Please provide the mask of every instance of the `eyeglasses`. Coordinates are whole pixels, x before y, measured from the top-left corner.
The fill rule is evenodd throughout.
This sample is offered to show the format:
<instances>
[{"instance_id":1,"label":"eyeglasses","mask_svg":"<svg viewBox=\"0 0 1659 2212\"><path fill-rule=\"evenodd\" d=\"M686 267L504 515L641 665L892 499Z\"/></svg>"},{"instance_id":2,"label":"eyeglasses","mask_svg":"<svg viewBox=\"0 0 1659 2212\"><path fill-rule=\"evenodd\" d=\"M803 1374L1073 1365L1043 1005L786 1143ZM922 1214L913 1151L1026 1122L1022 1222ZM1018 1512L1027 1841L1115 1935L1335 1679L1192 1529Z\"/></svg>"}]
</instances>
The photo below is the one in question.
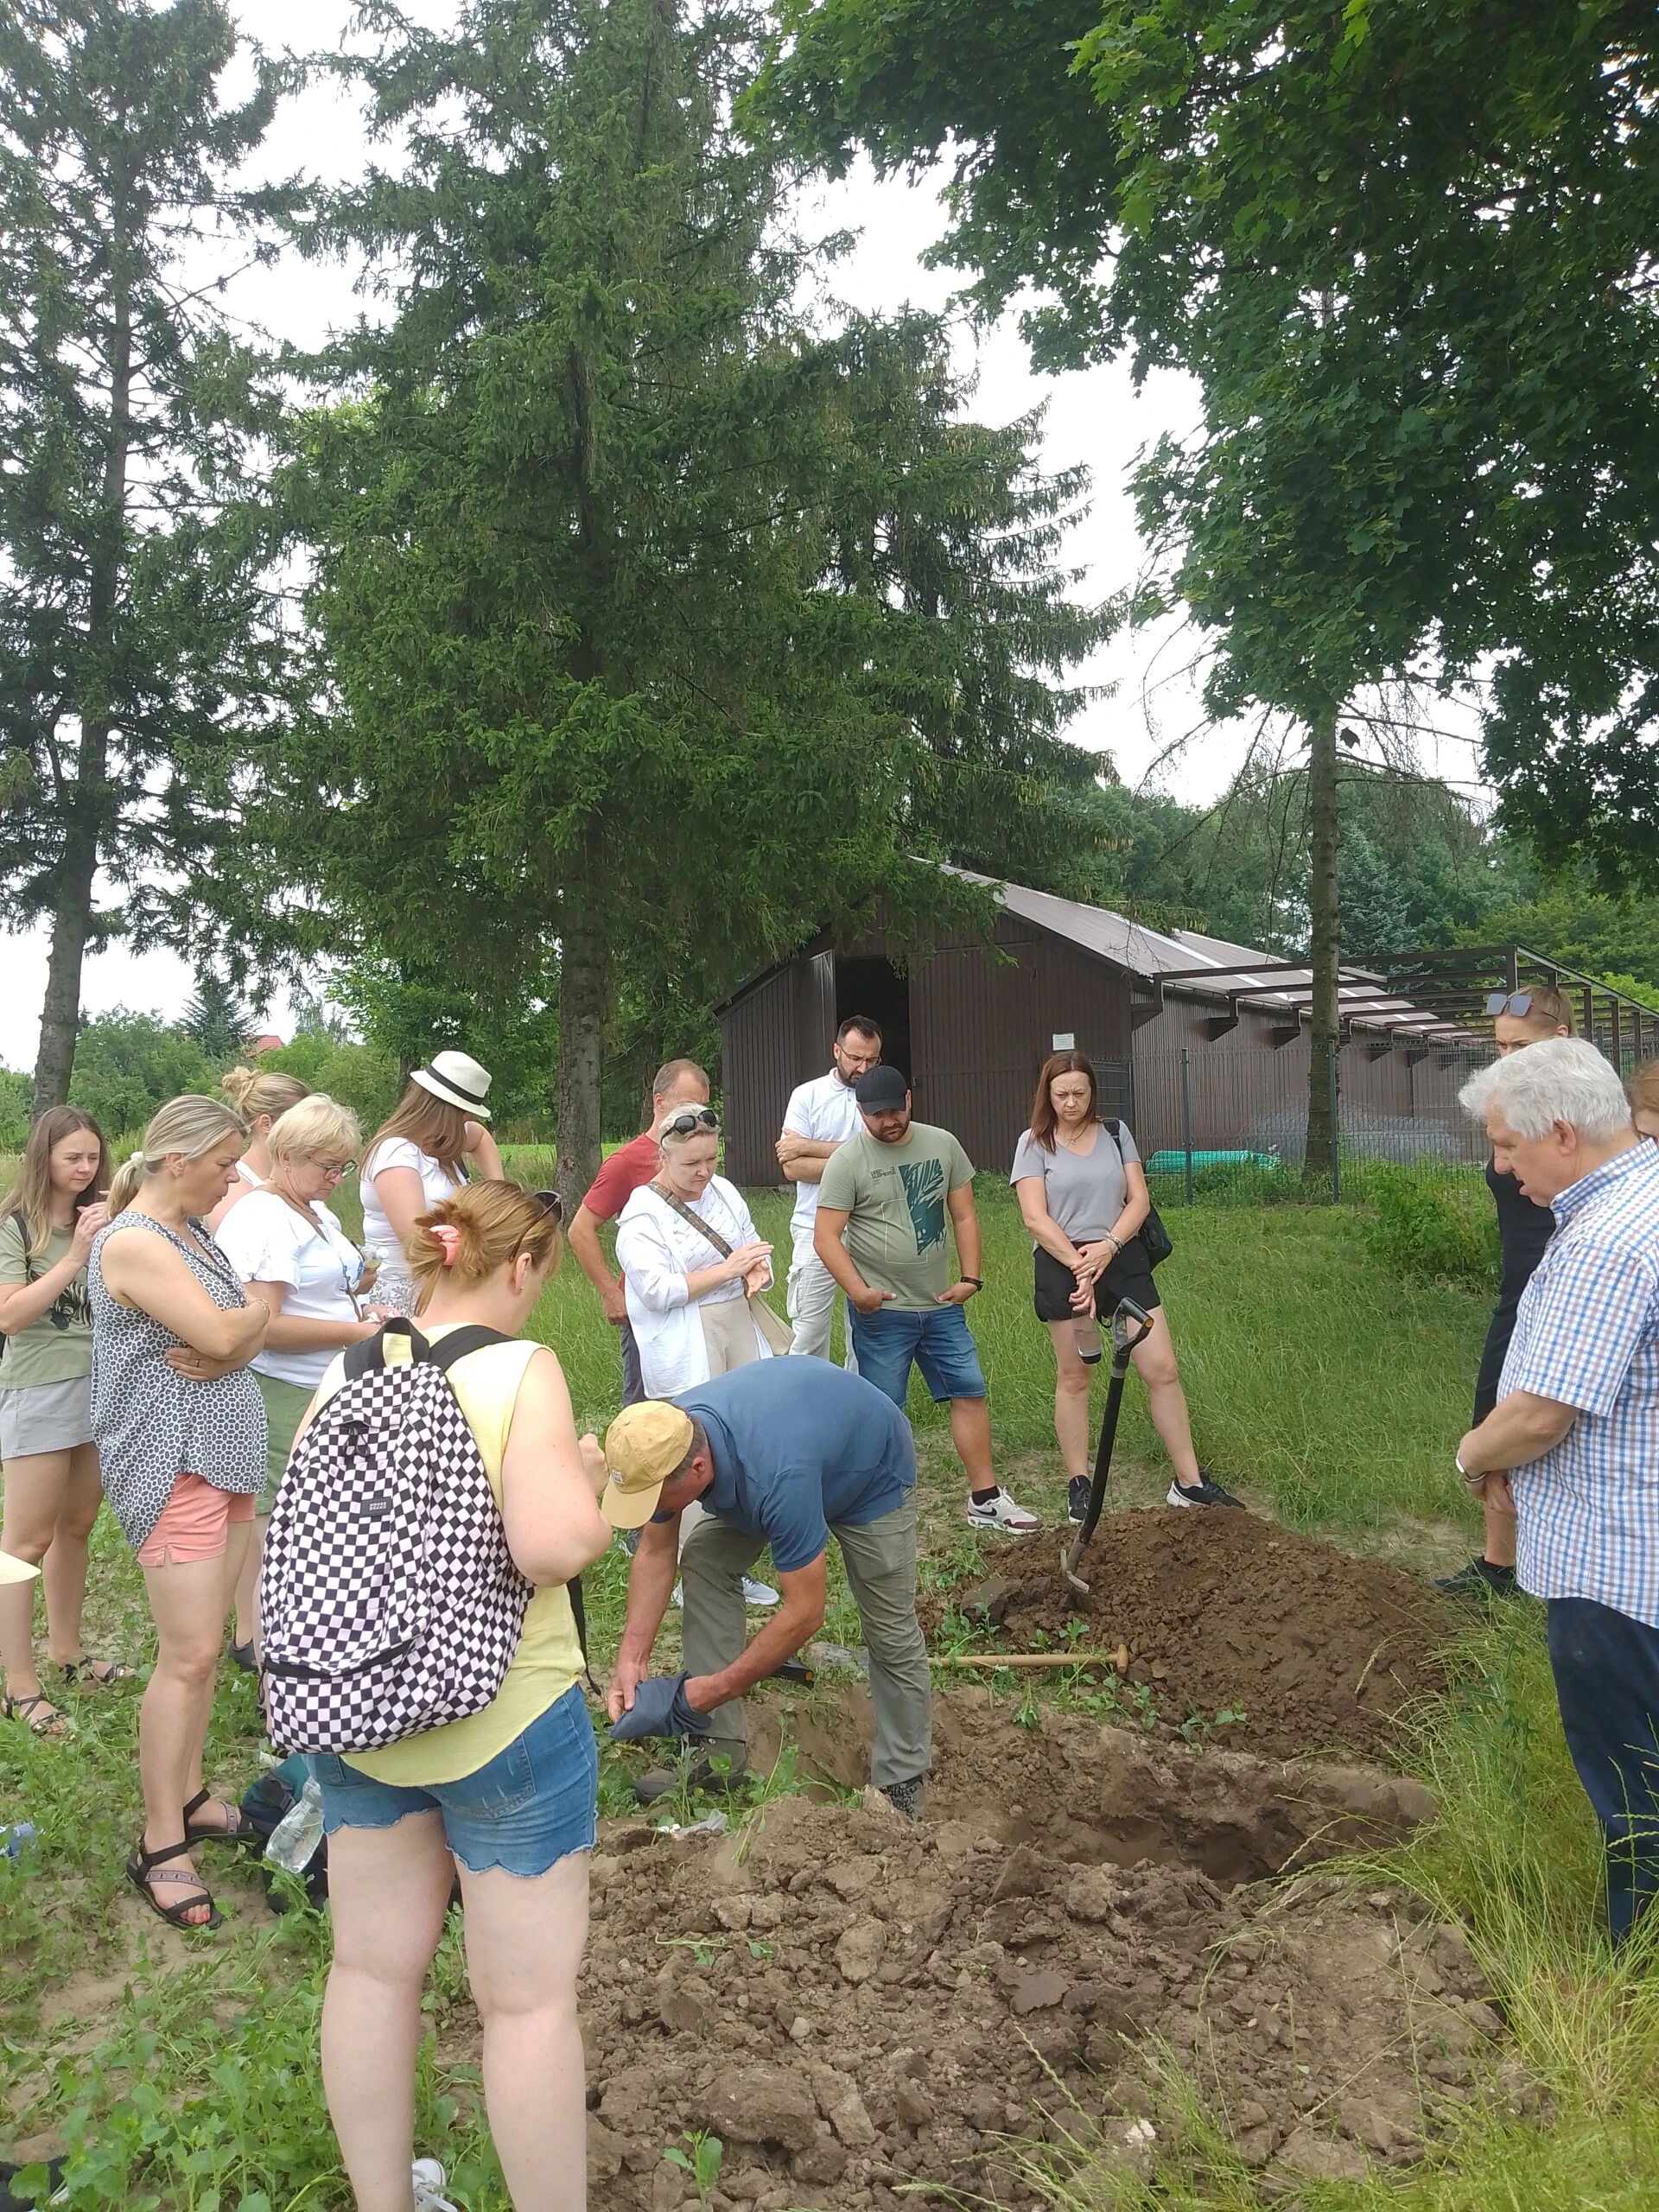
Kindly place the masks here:
<instances>
[{"instance_id":1,"label":"eyeglasses","mask_svg":"<svg viewBox=\"0 0 1659 2212\"><path fill-rule=\"evenodd\" d=\"M721 1126L719 1116L711 1107L684 1108L673 1114L658 1126L658 1139L671 1135L682 1137L702 1132L718 1132Z\"/></svg>"},{"instance_id":2,"label":"eyeglasses","mask_svg":"<svg viewBox=\"0 0 1659 2212\"><path fill-rule=\"evenodd\" d=\"M358 1165L356 1160L347 1160L343 1162L326 1160L308 1155L308 1164L328 1179L338 1182L354 1173Z\"/></svg>"},{"instance_id":3,"label":"eyeglasses","mask_svg":"<svg viewBox=\"0 0 1659 2212\"><path fill-rule=\"evenodd\" d=\"M1525 1018L1534 1005L1534 995L1525 990L1510 994L1496 993L1489 995L1485 1001L1485 1011L1489 1016L1496 1017L1506 1014L1519 1018Z\"/></svg>"},{"instance_id":4,"label":"eyeglasses","mask_svg":"<svg viewBox=\"0 0 1659 2212\"><path fill-rule=\"evenodd\" d=\"M540 1206L543 1216L550 1218L556 1224L563 1221L563 1201L557 1192L551 1190L538 1190L531 1194Z\"/></svg>"}]
</instances>

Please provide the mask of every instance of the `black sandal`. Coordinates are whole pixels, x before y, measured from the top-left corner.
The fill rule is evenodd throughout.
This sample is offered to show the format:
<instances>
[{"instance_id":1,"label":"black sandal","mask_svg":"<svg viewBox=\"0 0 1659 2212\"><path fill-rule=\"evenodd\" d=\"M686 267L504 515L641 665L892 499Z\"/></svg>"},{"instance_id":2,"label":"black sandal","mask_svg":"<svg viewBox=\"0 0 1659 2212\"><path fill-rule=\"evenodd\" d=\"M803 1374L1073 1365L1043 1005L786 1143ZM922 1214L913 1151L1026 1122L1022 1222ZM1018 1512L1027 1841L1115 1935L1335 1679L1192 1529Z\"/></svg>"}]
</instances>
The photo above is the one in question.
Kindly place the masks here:
<instances>
[{"instance_id":1,"label":"black sandal","mask_svg":"<svg viewBox=\"0 0 1659 2212\"><path fill-rule=\"evenodd\" d=\"M0 1699L0 1717L22 1719L35 1736L48 1741L65 1741L76 1733L73 1719L54 1705L42 1691L32 1696ZM42 1705L48 1708L48 1717L43 1719L35 1717Z\"/></svg>"},{"instance_id":2,"label":"black sandal","mask_svg":"<svg viewBox=\"0 0 1659 2212\"><path fill-rule=\"evenodd\" d=\"M191 1847L188 1838L152 1852L145 1850L142 1835L133 1855L126 1861L125 1872L157 1916L171 1926L184 1933L206 1932L224 1925L224 1919L206 1885L196 1872L167 1869L163 1863L185 1854ZM151 1885L157 1881L191 1885L199 1892L170 1906L162 1904ZM208 1918L191 1922L184 1916L207 1904Z\"/></svg>"},{"instance_id":3,"label":"black sandal","mask_svg":"<svg viewBox=\"0 0 1659 2212\"><path fill-rule=\"evenodd\" d=\"M137 1670L131 1666L111 1661L101 1661L84 1655L75 1662L60 1663L59 1671L67 1687L89 1686L99 1688L135 1678Z\"/></svg>"},{"instance_id":4,"label":"black sandal","mask_svg":"<svg viewBox=\"0 0 1659 2212\"><path fill-rule=\"evenodd\" d=\"M253 1822L236 1806L226 1804L226 1823L224 1827L199 1825L194 1827L190 1824L191 1815L213 1801L213 1792L206 1787L183 1807L184 1831L187 1844L207 1841L263 1844L267 1840Z\"/></svg>"}]
</instances>

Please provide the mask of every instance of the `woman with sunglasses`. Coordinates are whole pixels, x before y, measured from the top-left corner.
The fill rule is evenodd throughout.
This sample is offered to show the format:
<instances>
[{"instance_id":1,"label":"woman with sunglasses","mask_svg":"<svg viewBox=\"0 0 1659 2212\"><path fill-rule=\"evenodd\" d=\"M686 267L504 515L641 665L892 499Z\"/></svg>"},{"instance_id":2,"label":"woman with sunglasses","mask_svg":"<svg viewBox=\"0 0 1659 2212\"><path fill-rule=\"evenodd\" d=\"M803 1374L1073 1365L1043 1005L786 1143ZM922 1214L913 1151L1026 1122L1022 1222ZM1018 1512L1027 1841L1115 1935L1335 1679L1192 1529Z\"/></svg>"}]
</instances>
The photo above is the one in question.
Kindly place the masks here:
<instances>
[{"instance_id":1,"label":"woman with sunglasses","mask_svg":"<svg viewBox=\"0 0 1659 2212\"><path fill-rule=\"evenodd\" d=\"M375 1333L384 1316L380 1308L361 1306L358 1294L366 1287L365 1262L325 1201L354 1169L360 1130L353 1112L324 1094L310 1094L280 1116L269 1130L269 1173L262 1188L251 1190L224 1219L216 1239L251 1296L269 1306L270 1319L262 1348L250 1364L267 1414L266 1481L257 1502L254 1535L238 1584L232 1658L246 1669L257 1665L257 1592L264 1537L294 1436L336 1351Z\"/></svg>"},{"instance_id":2,"label":"woman with sunglasses","mask_svg":"<svg viewBox=\"0 0 1659 2212\"><path fill-rule=\"evenodd\" d=\"M467 1977L482 2024L481 2067L488 2122L511 2202L520 2208L577 2207L585 2200L584 2069L575 1986L588 1921L588 1855L594 1846L598 1756L582 1689L583 1659L568 1586L607 1548L611 1533L594 1496L607 1481L605 1458L592 1434L578 1439L564 1376L551 1351L522 1336L562 1253L556 1202L508 1182L486 1180L462 1188L415 1223L407 1255L421 1302L420 1332L438 1344L454 1330L480 1326L499 1338L455 1359L448 1378L477 1446L515 1565L535 1586L512 1661L491 1703L467 1717L372 1751L315 1758L328 1850L333 1956L321 2014L322 2084L357 2205L410 2208L439 2203L442 2168L414 2154L416 2069L425 2026L422 1999L458 1872L464 1903ZM319 1402L343 1385L343 1361L332 1363Z\"/></svg>"},{"instance_id":3,"label":"woman with sunglasses","mask_svg":"<svg viewBox=\"0 0 1659 2212\"><path fill-rule=\"evenodd\" d=\"M740 1191L715 1172L721 1122L712 1107L686 1106L666 1116L657 1128L660 1162L657 1175L632 1194L619 1217L616 1249L648 1398L664 1399L769 1354L747 1300L771 1283L770 1245L761 1240Z\"/></svg>"},{"instance_id":4,"label":"woman with sunglasses","mask_svg":"<svg viewBox=\"0 0 1659 2212\"><path fill-rule=\"evenodd\" d=\"M1513 1174L1499 1171L1490 1159L1485 1172L1497 1213L1501 1255L1499 1300L1492 1315L1477 1381L1473 1411L1476 1427L1493 1410L1521 1298L1553 1234L1555 1221L1548 1205L1536 1205L1523 1195ZM1456 1573L1440 1580L1438 1586L1449 1595L1481 1599L1516 1594L1516 1523L1506 1477L1488 1479L1482 1494L1486 1536L1481 1554ZM1564 993L1551 987L1491 994L1485 1001L1501 1058L1550 1038L1573 1034L1571 1007Z\"/></svg>"},{"instance_id":5,"label":"woman with sunglasses","mask_svg":"<svg viewBox=\"0 0 1659 2212\"><path fill-rule=\"evenodd\" d=\"M660 1163L656 1177L635 1191L618 1217L616 1262L624 1280L628 1316L638 1344L645 1397L663 1399L772 1353L748 1301L772 1284L771 1245L761 1240L740 1191L715 1173L720 1135L720 1118L711 1107L687 1105L666 1115L656 1127ZM778 1590L746 1574L742 1579L746 1604L766 1608L779 1603ZM694 1503L681 1517L680 1546L703 1511Z\"/></svg>"}]
</instances>

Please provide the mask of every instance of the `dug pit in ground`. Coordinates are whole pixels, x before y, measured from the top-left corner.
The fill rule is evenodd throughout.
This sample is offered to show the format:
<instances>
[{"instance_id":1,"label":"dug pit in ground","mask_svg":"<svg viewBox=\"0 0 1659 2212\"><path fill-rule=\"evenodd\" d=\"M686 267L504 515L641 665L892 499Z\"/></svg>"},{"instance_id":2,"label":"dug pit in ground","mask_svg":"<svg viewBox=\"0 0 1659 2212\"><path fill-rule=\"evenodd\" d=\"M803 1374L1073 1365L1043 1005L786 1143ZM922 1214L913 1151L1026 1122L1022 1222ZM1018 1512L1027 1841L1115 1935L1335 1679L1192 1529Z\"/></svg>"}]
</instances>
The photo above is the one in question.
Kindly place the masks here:
<instances>
[{"instance_id":1,"label":"dug pit in ground","mask_svg":"<svg viewBox=\"0 0 1659 2212\"><path fill-rule=\"evenodd\" d=\"M739 1836L671 1842L639 1823L603 1836L594 1866L594 1923L581 1996L588 2057L591 2187L595 2212L670 2212L691 2186L662 2156L686 2131L712 2130L727 2147L715 2206L892 2212L904 2184L918 2182L1014 2204L1027 2196L1005 2150L1007 2136L1096 2135L1109 2158L1143 2158L1166 2122L1146 2085L1149 2037L1166 2043L1230 2125L1244 2158L1287 2182L1408 2161L1497 2049L1502 2026L1459 1932L1423 1921L1395 1892L1359 1898L1317 1872L1287 1885L1244 1879L1346 1843L1395 1836L1430 1808L1427 1795L1395 1777L1152 1745L1062 1715L1017 1730L982 1697L951 1700L932 1819L913 1828L888 1810L780 1800ZM976 1754L998 1809L973 1810L951 1778L972 1771Z\"/></svg>"}]
</instances>

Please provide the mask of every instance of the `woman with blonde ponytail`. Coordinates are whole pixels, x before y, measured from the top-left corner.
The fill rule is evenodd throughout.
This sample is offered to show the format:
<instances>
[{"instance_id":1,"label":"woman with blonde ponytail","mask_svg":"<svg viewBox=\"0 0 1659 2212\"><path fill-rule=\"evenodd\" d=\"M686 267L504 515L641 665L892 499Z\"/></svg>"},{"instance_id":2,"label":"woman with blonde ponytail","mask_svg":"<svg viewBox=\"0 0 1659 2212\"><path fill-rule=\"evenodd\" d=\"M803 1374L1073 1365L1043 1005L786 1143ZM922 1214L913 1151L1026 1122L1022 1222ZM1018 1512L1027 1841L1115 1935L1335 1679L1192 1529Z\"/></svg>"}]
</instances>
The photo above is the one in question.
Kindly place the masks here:
<instances>
[{"instance_id":1,"label":"woman with blonde ponytail","mask_svg":"<svg viewBox=\"0 0 1659 2212\"><path fill-rule=\"evenodd\" d=\"M228 1214L249 1194L269 1185L273 1167L269 1137L276 1121L312 1094L310 1087L295 1077L277 1071L237 1067L220 1078L220 1090L249 1129L249 1142L238 1164L237 1179L207 1218L207 1227L215 1236Z\"/></svg>"},{"instance_id":2,"label":"woman with blonde ponytail","mask_svg":"<svg viewBox=\"0 0 1659 2212\"><path fill-rule=\"evenodd\" d=\"M139 1710L139 1764L146 1818L126 1873L155 1911L175 1927L216 1927L221 1919L188 1857L194 1841L255 1840L251 1825L202 1785L201 1764L223 1634L266 1466L264 1408L247 1364L264 1341L270 1309L247 1295L203 1218L236 1179L247 1127L229 1105L203 1096L183 1096L164 1106L146 1128L143 1148L118 1171L110 1195L111 1220L94 1242L87 1277L93 1325L92 1419L105 1494L143 1567L158 1643L157 1661Z\"/></svg>"},{"instance_id":3,"label":"woman with blonde ponytail","mask_svg":"<svg viewBox=\"0 0 1659 2212\"><path fill-rule=\"evenodd\" d=\"M467 1717L375 1751L315 1758L327 1835L334 1954L321 2023L323 2086L356 2203L366 2208L408 2204L413 2154L414 2077L427 1970L441 1937L457 1870L465 1905L468 1973L483 2024L484 2083L489 2120L512 2203L524 2208L580 2205L585 2167L582 2047L577 2023L576 1979L588 1926L588 1855L594 1843L598 1754L580 1683L584 1663L568 1585L606 1550L609 1529L595 1500L607 1468L595 1437L578 1437L563 1372L550 1349L520 1338L562 1251L557 1197L486 1179L457 1191L411 1222L407 1256L422 1306L418 1331L435 1345L455 1330L481 1327L496 1337L455 1358L447 1375L476 1442L514 1563L534 1587L516 1653L492 1703ZM320 1408L344 1384L344 1359L334 1362L317 1396Z\"/></svg>"}]
</instances>

